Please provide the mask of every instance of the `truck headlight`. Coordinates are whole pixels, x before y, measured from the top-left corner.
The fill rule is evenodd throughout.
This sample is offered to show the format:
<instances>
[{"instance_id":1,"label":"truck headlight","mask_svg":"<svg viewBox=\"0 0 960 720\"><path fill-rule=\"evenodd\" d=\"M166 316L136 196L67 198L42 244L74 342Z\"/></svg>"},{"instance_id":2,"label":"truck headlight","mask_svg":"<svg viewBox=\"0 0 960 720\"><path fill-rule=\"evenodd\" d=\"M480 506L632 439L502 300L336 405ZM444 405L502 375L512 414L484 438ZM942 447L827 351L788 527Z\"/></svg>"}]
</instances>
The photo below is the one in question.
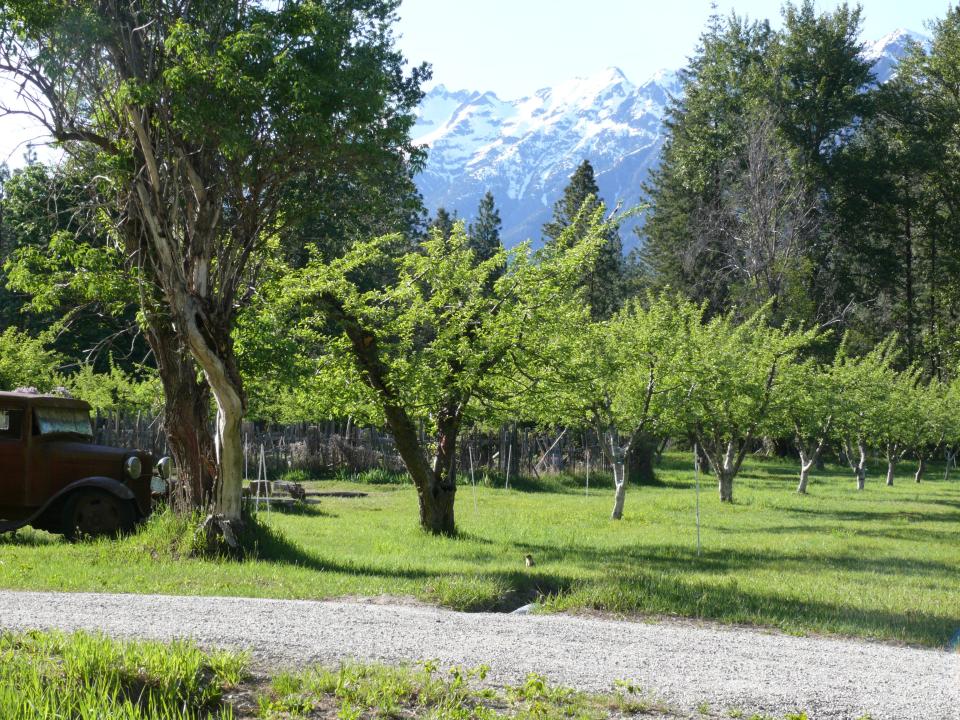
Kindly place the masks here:
<instances>
[{"instance_id":1,"label":"truck headlight","mask_svg":"<svg viewBox=\"0 0 960 720\"><path fill-rule=\"evenodd\" d=\"M172 473L172 458L165 456L158 461L156 466L157 472L162 479L169 480Z\"/></svg>"},{"instance_id":2,"label":"truck headlight","mask_svg":"<svg viewBox=\"0 0 960 720\"><path fill-rule=\"evenodd\" d=\"M142 470L141 460L136 456L130 456L125 462L125 470L130 479L136 479L140 477Z\"/></svg>"}]
</instances>

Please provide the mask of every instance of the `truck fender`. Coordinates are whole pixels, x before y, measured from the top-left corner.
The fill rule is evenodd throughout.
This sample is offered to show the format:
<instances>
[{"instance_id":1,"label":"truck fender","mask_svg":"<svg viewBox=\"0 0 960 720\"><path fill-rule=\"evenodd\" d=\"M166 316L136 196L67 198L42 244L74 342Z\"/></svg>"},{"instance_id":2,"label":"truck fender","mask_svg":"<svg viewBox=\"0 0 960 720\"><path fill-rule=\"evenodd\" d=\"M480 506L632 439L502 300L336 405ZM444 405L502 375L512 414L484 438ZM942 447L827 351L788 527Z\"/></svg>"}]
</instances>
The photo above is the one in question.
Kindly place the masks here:
<instances>
[{"instance_id":1,"label":"truck fender","mask_svg":"<svg viewBox=\"0 0 960 720\"><path fill-rule=\"evenodd\" d=\"M112 494L122 500L131 501L136 505L134 493L126 486L112 478L97 476L93 476L70 483L49 499L42 507L29 518L21 522L20 526L29 524L42 516L71 493L79 489L92 488L103 490ZM139 508L136 514L140 514Z\"/></svg>"}]
</instances>

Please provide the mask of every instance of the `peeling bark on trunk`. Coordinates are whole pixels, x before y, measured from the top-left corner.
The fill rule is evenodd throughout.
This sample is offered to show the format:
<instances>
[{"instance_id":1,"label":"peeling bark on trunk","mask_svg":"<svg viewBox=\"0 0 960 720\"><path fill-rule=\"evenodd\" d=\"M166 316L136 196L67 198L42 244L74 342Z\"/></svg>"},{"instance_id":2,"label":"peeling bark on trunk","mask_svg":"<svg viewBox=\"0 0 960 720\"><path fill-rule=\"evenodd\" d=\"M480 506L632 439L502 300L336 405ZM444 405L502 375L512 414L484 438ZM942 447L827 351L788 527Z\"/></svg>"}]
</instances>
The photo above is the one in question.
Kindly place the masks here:
<instances>
[{"instance_id":1,"label":"peeling bark on trunk","mask_svg":"<svg viewBox=\"0 0 960 720\"><path fill-rule=\"evenodd\" d=\"M189 344L191 353L202 370L210 386L217 408L214 442L216 451L218 475L213 494L212 514L233 523L240 522L243 472L243 450L241 426L246 406L246 401L239 373L234 364L229 321L219 322L201 313L192 301L181 298L176 304L183 314L180 324Z\"/></svg>"},{"instance_id":2,"label":"peeling bark on trunk","mask_svg":"<svg viewBox=\"0 0 960 720\"><path fill-rule=\"evenodd\" d=\"M157 320L152 320L145 334L157 361L158 371L164 391L164 429L176 469L176 479L171 488L171 506L177 514L188 514L198 509L207 510L211 503L216 474L214 445L209 426L210 391L208 385L197 377L197 369L192 359L182 348L174 333Z\"/></svg>"}]
</instances>

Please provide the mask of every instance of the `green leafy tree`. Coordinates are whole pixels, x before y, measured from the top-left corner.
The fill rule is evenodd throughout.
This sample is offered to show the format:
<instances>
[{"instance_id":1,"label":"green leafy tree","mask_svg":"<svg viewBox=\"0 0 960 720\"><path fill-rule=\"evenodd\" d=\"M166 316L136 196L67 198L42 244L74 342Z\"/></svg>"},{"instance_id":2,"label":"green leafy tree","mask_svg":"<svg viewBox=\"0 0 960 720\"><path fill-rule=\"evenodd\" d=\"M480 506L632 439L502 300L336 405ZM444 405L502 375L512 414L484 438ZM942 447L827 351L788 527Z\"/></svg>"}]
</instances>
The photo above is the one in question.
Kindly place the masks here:
<instances>
[{"instance_id":1,"label":"green leafy tree","mask_svg":"<svg viewBox=\"0 0 960 720\"><path fill-rule=\"evenodd\" d=\"M862 56L863 46L859 39L862 23L862 9L842 2L834 11L818 13L813 0L804 0L798 5L788 2L783 7L783 29L779 34L773 61L776 69L776 101L780 114L780 126L786 138L800 153L806 166L814 173L822 174L839 146L837 141L841 132L849 128L855 118L868 116L872 97L862 91L874 80L870 61Z\"/></svg>"},{"instance_id":2,"label":"green leafy tree","mask_svg":"<svg viewBox=\"0 0 960 720\"><path fill-rule=\"evenodd\" d=\"M732 313L716 317L701 325L692 325L685 366L691 392L683 407L685 423L706 455L718 482L720 501L733 501L733 483L752 441L768 429L776 427L778 397L784 388L783 372L802 350L811 344L817 335L817 329L801 331L771 327L767 322L767 308L763 308L745 321L737 323Z\"/></svg>"},{"instance_id":3,"label":"green leafy tree","mask_svg":"<svg viewBox=\"0 0 960 720\"><path fill-rule=\"evenodd\" d=\"M688 66L680 73L683 90L671 103L665 119L667 134L660 162L643 189L652 204L643 227L643 259L651 274L654 287L670 287L683 292L696 302L707 302L710 316L729 308L731 283L729 265L733 236L724 225L731 215L724 201L731 191L731 166L743 155L749 114L756 109L758 99L770 97L770 47L776 39L767 22L751 23L734 15L724 20L714 16Z\"/></svg>"},{"instance_id":4,"label":"green leafy tree","mask_svg":"<svg viewBox=\"0 0 960 720\"><path fill-rule=\"evenodd\" d=\"M297 210L288 201L291 184L319 170L332 175L360 164L396 164L400 158L420 155L408 137L425 69L406 75L390 31L397 3L391 0L282 2L268 5L227 0L187 4L174 0L87 4L38 4L25 0L10 1L0 11L0 52L5 70L36 106L51 109L37 117L63 147L102 178L101 205L126 258L142 272L142 312L167 396L194 391L188 403L199 410L202 391L192 386L199 367L217 405L215 472L189 483L192 504L210 508L225 528L240 517L242 454L240 431L246 398L233 347L232 333L237 311L245 302L274 227ZM177 468L184 474L210 460L182 446ZM181 419L195 436L206 434L206 423L189 413Z\"/></svg>"},{"instance_id":5,"label":"green leafy tree","mask_svg":"<svg viewBox=\"0 0 960 720\"><path fill-rule=\"evenodd\" d=\"M919 414L918 392L919 374L915 368L911 368L899 373L890 371L882 411L883 421L878 424L874 440L887 458L886 486L894 486L896 465L911 448L911 440L915 435L917 426L926 426L925 418Z\"/></svg>"},{"instance_id":6,"label":"green leafy tree","mask_svg":"<svg viewBox=\"0 0 960 720\"><path fill-rule=\"evenodd\" d=\"M42 338L33 337L13 327L7 327L0 335L0 389L10 391L20 387L33 387L42 391L48 391L56 386L57 374L63 359L59 354L49 348L48 343Z\"/></svg>"},{"instance_id":7,"label":"green leafy tree","mask_svg":"<svg viewBox=\"0 0 960 720\"><path fill-rule=\"evenodd\" d=\"M91 196L89 179L78 172L74 164L66 163L55 169L36 164L16 170L4 184L3 221L4 251L0 260L0 325L15 325L33 334L50 331L54 349L63 354L65 365L93 363L98 370L106 370L110 353L121 366L129 369L144 359L148 351L139 335L136 320L137 291L126 278L113 276L111 291L100 295L94 290L106 290L99 268L122 269L115 250L88 213L87 200Z\"/></svg>"},{"instance_id":8,"label":"green leafy tree","mask_svg":"<svg viewBox=\"0 0 960 720\"><path fill-rule=\"evenodd\" d=\"M593 216L597 208L603 205L592 166L588 160L584 160L575 170L560 199L555 203L553 219L544 225L543 233L548 242L576 242L588 236ZM621 239L616 224L608 224L604 243L592 264L583 270L581 280L594 319L608 319L621 304L623 296L623 251Z\"/></svg>"},{"instance_id":9,"label":"green leafy tree","mask_svg":"<svg viewBox=\"0 0 960 720\"><path fill-rule=\"evenodd\" d=\"M893 364L897 354L895 348L896 338L892 335L863 356L856 357L848 356L845 345L841 345L836 364L835 376L837 381L834 406L835 418L833 425L833 435L841 444L846 461L855 475L858 490L864 490L867 469L868 449L871 444L876 444L888 419L886 413L889 390L895 379Z\"/></svg>"},{"instance_id":10,"label":"green leafy tree","mask_svg":"<svg viewBox=\"0 0 960 720\"><path fill-rule=\"evenodd\" d=\"M802 495L807 493L811 471L819 462L831 438L831 431L835 420L834 399L838 390L834 364L822 364L812 357L808 359L787 364L783 367L781 392L777 395L774 413L780 417L775 423L793 435L795 447L800 458L800 471L797 492Z\"/></svg>"},{"instance_id":11,"label":"green leafy tree","mask_svg":"<svg viewBox=\"0 0 960 720\"><path fill-rule=\"evenodd\" d=\"M477 261L461 222L447 239L436 229L418 250L399 255L394 250L403 239L391 236L356 245L342 258L331 263L311 263L285 280L279 305L295 319L297 340L314 359L318 379L329 391L311 398L317 413L346 414L387 425L418 493L421 526L430 532L449 535L456 532L454 509L459 436L464 425L517 391L511 388L526 367L538 358L548 338L571 333L585 321L584 303L576 290L577 269L597 251L605 228L595 215L596 225L586 239L562 251L535 258L525 244L508 254L503 248L487 261ZM369 270L387 265L393 280L381 286L365 287L361 280ZM426 443L420 438L419 423L431 428Z\"/></svg>"},{"instance_id":12,"label":"green leafy tree","mask_svg":"<svg viewBox=\"0 0 960 720\"><path fill-rule=\"evenodd\" d=\"M665 293L632 300L610 320L590 322L572 333L548 338L540 361L525 372L531 384L519 398L516 412L524 419L543 424L592 425L601 441L601 448L614 470L614 505L611 517L617 521L623 516L631 455L637 458L639 482L654 481L653 458L657 440L678 431L679 410L687 393L684 361L688 355L683 346L689 336L689 325L701 323L703 309L679 297Z\"/></svg>"}]
</instances>

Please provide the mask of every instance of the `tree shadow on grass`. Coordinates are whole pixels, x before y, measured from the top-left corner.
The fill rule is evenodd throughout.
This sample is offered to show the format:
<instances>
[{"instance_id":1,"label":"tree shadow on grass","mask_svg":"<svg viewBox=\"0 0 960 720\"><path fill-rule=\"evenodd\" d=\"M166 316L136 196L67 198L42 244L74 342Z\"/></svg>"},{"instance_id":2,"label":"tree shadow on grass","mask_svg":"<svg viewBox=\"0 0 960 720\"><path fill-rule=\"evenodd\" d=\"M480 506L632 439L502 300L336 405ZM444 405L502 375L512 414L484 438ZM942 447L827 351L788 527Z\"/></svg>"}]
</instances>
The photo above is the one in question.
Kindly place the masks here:
<instances>
[{"instance_id":1,"label":"tree shadow on grass","mask_svg":"<svg viewBox=\"0 0 960 720\"><path fill-rule=\"evenodd\" d=\"M740 528L730 527L724 528L724 532L730 534L785 535L791 534L804 535L823 535L837 532L854 537L865 537L933 543L955 542L959 539L957 532L946 531L898 525L886 527L882 529L843 526L839 527L827 524L808 525L783 525L776 527L750 528Z\"/></svg>"},{"instance_id":2,"label":"tree shadow on grass","mask_svg":"<svg viewBox=\"0 0 960 720\"><path fill-rule=\"evenodd\" d=\"M906 557L886 556L876 558L855 554L817 555L759 550L703 549L698 557L694 549L668 545L623 546L603 549L581 545L562 547L513 543L518 553L531 551L540 563L574 563L586 569L604 568L608 570L629 572L653 570L668 573L703 572L722 576L736 572L784 568L789 566L813 572L819 570L837 570L847 572L864 572L883 575L928 577L938 580L957 572L952 564Z\"/></svg>"},{"instance_id":3,"label":"tree shadow on grass","mask_svg":"<svg viewBox=\"0 0 960 720\"><path fill-rule=\"evenodd\" d=\"M912 611L900 613L744 590L730 574L740 570L808 563L830 569L939 576L954 570L945 563L920 562L906 558L865 558L853 555L814 559L797 554L760 551L740 552L707 550L698 559L691 550L669 546L637 548L626 546L604 550L580 546L561 549L544 545L514 544L520 558L521 551L534 553L538 564L536 569L460 571L446 574L419 568L390 568L367 563L343 562L316 557L271 528L255 523L244 540L253 542L257 561L297 566L316 571L360 576L414 580L421 597L455 609L470 611L508 611L540 597L552 609L592 609L627 614L671 615L778 627L788 631L807 630L885 638L936 646L945 645L960 622L960 611L946 617ZM605 571L602 577L587 580L541 566L555 560L579 563ZM713 573L717 577L701 580L684 578L683 573L692 571Z\"/></svg>"},{"instance_id":4,"label":"tree shadow on grass","mask_svg":"<svg viewBox=\"0 0 960 720\"><path fill-rule=\"evenodd\" d=\"M288 502L278 503L274 503L267 507L261 500L261 505L257 513L269 516L270 513L275 513L286 516L295 516L325 518L338 518L340 514L329 511L317 503ZM253 509L251 505L248 511L252 514Z\"/></svg>"},{"instance_id":5,"label":"tree shadow on grass","mask_svg":"<svg viewBox=\"0 0 960 720\"><path fill-rule=\"evenodd\" d=\"M960 623L960 612L948 617L913 611L901 613L868 608L857 608L844 604L792 598L772 593L764 594L743 590L735 580L705 582L645 571L629 573L616 573L596 581L581 581L567 593L550 599L547 606L558 610L586 608L622 614L638 613L677 616L778 627L790 632L803 631L827 632L896 640L944 648Z\"/></svg>"},{"instance_id":6,"label":"tree shadow on grass","mask_svg":"<svg viewBox=\"0 0 960 720\"><path fill-rule=\"evenodd\" d=\"M786 507L779 508L784 512L793 514L814 516L819 519L846 522L888 522L905 520L911 522L945 522L955 525L960 524L960 512L929 512L905 511L898 509L896 505L892 505L890 511L828 510L820 508ZM940 505L948 503L936 503Z\"/></svg>"}]
</instances>

